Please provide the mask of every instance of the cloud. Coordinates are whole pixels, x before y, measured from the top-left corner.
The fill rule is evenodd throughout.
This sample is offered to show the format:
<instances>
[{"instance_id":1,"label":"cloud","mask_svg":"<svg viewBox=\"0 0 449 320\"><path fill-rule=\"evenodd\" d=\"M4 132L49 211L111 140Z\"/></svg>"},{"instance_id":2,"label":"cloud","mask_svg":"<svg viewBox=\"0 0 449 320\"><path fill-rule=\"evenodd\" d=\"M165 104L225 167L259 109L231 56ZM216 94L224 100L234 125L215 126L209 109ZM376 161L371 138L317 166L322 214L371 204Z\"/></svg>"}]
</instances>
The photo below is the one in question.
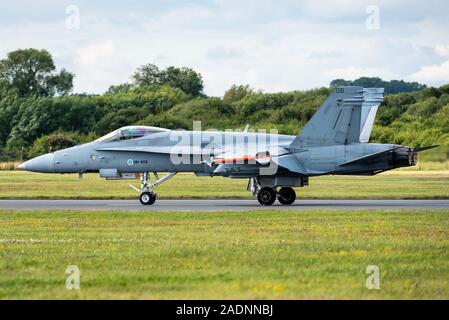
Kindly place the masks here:
<instances>
[{"instance_id":1,"label":"cloud","mask_svg":"<svg viewBox=\"0 0 449 320\"><path fill-rule=\"evenodd\" d=\"M431 85L438 86L449 83L449 59L441 64L436 64L432 65L422 66L419 71L415 72L407 78L412 81L416 81L422 83L430 84Z\"/></svg>"},{"instance_id":2,"label":"cloud","mask_svg":"<svg viewBox=\"0 0 449 320\"><path fill-rule=\"evenodd\" d=\"M303 7L304 13L308 16L317 18L321 20L334 19L339 19L343 17L354 16L359 16L362 20L365 15L365 9L368 4L370 4L366 1L354 0L342 0L338 1L330 0L323 0L319 1L313 0L304 0L303 3Z\"/></svg>"},{"instance_id":3,"label":"cloud","mask_svg":"<svg viewBox=\"0 0 449 320\"><path fill-rule=\"evenodd\" d=\"M160 15L155 17L151 16L144 24L145 29L150 31L155 30L162 30L167 27L171 29L186 26L190 29L195 28L200 26L202 22L212 19L214 16L214 12L208 8L203 7L199 6L193 6L189 7L182 7L171 10Z\"/></svg>"},{"instance_id":4,"label":"cloud","mask_svg":"<svg viewBox=\"0 0 449 320\"><path fill-rule=\"evenodd\" d=\"M438 55L443 56L449 56L449 45L438 45L435 47L435 51Z\"/></svg>"},{"instance_id":5,"label":"cloud","mask_svg":"<svg viewBox=\"0 0 449 320\"><path fill-rule=\"evenodd\" d=\"M91 44L76 50L75 66L76 76L74 85L77 91L96 92L100 87L103 92L111 85L121 83L127 78L120 69L120 59L117 52L116 47L112 40L104 40L106 41Z\"/></svg>"},{"instance_id":6,"label":"cloud","mask_svg":"<svg viewBox=\"0 0 449 320\"><path fill-rule=\"evenodd\" d=\"M379 77L386 80L396 79L401 77L390 70L386 68L374 68L352 67L348 67L346 68L338 68L330 70L326 73L329 79L332 78L332 79L341 78L348 80L354 80L358 78L366 76L369 77Z\"/></svg>"},{"instance_id":7,"label":"cloud","mask_svg":"<svg viewBox=\"0 0 449 320\"><path fill-rule=\"evenodd\" d=\"M386 79L418 77L427 84L438 82L445 74L442 70L449 51L447 41L449 13L446 0L433 0L432 5L421 1L389 0L344 0L337 2L329 0L318 1L310 0L217 0L211 1L195 0L187 2L178 0L166 1L129 1L127 7L118 2L77 0L81 15L81 29L69 31L65 26L65 5L72 3L68 0L54 7L49 0L44 0L37 11L25 8L24 1L0 3L0 27L0 58L10 51L25 47L47 48L53 55L58 68L64 68L76 74L74 92L102 93L111 85L127 81L136 68L145 63L156 63L162 68L170 65L191 67L203 74L206 94L220 96L233 84L243 83L265 91L283 91L327 86L334 78L355 78L359 76L378 76ZM370 4L378 4L380 9L380 30L366 30L366 8Z\"/></svg>"},{"instance_id":8,"label":"cloud","mask_svg":"<svg viewBox=\"0 0 449 320\"><path fill-rule=\"evenodd\" d=\"M312 59L330 59L343 58L348 56L348 55L342 52L334 51L327 51L325 52L314 52L309 55L309 58Z\"/></svg>"},{"instance_id":9,"label":"cloud","mask_svg":"<svg viewBox=\"0 0 449 320\"><path fill-rule=\"evenodd\" d=\"M82 67L101 69L103 67L108 66L111 61L110 60L114 55L115 48L113 43L111 40L107 40L107 41L100 43L90 45L77 50L78 61Z\"/></svg>"},{"instance_id":10,"label":"cloud","mask_svg":"<svg viewBox=\"0 0 449 320\"><path fill-rule=\"evenodd\" d=\"M212 59L228 59L239 58L243 56L244 55L244 51L240 48L233 47L229 48L228 48L220 46L209 49L207 52L207 56Z\"/></svg>"}]
</instances>

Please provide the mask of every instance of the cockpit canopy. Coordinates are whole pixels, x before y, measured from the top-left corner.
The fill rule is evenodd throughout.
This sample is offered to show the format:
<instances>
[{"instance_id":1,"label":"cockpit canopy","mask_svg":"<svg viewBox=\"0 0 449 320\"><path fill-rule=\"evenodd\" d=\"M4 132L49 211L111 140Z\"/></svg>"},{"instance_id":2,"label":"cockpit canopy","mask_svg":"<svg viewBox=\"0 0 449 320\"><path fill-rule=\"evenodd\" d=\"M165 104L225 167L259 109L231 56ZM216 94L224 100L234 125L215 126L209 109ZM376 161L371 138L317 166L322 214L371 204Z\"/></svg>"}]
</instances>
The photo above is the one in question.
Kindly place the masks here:
<instances>
[{"instance_id":1,"label":"cockpit canopy","mask_svg":"<svg viewBox=\"0 0 449 320\"><path fill-rule=\"evenodd\" d=\"M118 129L94 141L99 142L116 141L133 139L143 137L143 136L155 133L170 131L169 129L147 126L127 126Z\"/></svg>"}]
</instances>

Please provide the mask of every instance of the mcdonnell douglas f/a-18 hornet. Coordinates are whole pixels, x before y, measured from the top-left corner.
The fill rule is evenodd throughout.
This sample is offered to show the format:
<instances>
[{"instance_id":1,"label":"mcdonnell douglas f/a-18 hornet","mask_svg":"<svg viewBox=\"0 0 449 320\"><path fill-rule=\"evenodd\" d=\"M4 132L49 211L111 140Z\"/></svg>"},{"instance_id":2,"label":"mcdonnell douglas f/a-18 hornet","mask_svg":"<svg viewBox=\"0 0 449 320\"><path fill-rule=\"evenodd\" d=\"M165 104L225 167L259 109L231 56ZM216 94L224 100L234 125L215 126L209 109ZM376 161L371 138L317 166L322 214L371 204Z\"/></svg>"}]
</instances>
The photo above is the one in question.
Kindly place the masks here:
<instances>
[{"instance_id":1,"label":"mcdonnell douglas f/a-18 hornet","mask_svg":"<svg viewBox=\"0 0 449 320\"><path fill-rule=\"evenodd\" d=\"M303 187L309 185L309 177L325 175L373 175L399 167L414 166L417 161L417 153L430 147L419 148L390 144L378 144L368 143L378 107L383 100L384 92L383 88L338 87L331 94L297 136L283 135L264 132L252 132L247 128L243 131L183 131L144 126L129 126L118 129L92 142L39 156L20 165L19 169L36 172L53 173L74 173L99 172L100 177L108 179L141 179L140 189L130 184L140 195L139 200L144 205L155 204L156 196L154 189L180 172L192 172L199 176L220 176L239 179L249 179L247 189L255 196L261 205L270 206L278 199L281 204L290 205L296 200L296 194L293 187ZM150 172L154 177L154 182L150 183ZM163 171L164 176L158 176Z\"/></svg>"}]
</instances>

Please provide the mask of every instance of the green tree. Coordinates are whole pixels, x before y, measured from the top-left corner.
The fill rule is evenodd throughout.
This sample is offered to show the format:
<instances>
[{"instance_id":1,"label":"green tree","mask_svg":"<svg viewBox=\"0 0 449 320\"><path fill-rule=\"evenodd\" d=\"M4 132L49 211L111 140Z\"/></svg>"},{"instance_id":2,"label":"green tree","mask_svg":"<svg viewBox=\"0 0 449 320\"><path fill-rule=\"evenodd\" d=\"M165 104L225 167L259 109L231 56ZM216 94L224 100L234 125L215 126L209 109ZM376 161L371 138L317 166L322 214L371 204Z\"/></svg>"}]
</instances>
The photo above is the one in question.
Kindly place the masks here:
<instances>
[{"instance_id":1,"label":"green tree","mask_svg":"<svg viewBox=\"0 0 449 320\"><path fill-rule=\"evenodd\" d=\"M132 79L135 85L140 86L147 86L155 84L162 84L161 73L161 72L157 66L153 64L145 64L138 68L136 72L132 75Z\"/></svg>"},{"instance_id":2,"label":"green tree","mask_svg":"<svg viewBox=\"0 0 449 320\"><path fill-rule=\"evenodd\" d=\"M122 83L124 84L114 85L110 86L106 93L106 94L110 94L125 93L129 91L134 88L133 87L132 84L126 83Z\"/></svg>"},{"instance_id":3,"label":"green tree","mask_svg":"<svg viewBox=\"0 0 449 320\"><path fill-rule=\"evenodd\" d=\"M337 79L331 81L330 85L331 87L344 86L351 86L374 87L381 87L385 88L385 93L392 94L404 92L413 92L422 90L426 88L426 86L415 82L406 82L402 80L397 80L385 81L380 78L376 77L361 77L357 79L352 81L351 80Z\"/></svg>"},{"instance_id":4,"label":"green tree","mask_svg":"<svg viewBox=\"0 0 449 320\"><path fill-rule=\"evenodd\" d=\"M231 103L242 100L245 96L251 93L253 93L253 91L249 85L232 85L230 89L229 89L224 93L223 100L226 103Z\"/></svg>"},{"instance_id":5,"label":"green tree","mask_svg":"<svg viewBox=\"0 0 449 320\"><path fill-rule=\"evenodd\" d=\"M168 85L174 88L177 88L192 96L198 96L202 94L203 86L203 82L201 74L198 73L192 69L184 67L179 68L171 66L161 71L155 64L146 64L137 69L137 71L132 75L132 79L135 86L142 87L155 85Z\"/></svg>"},{"instance_id":6,"label":"green tree","mask_svg":"<svg viewBox=\"0 0 449 320\"><path fill-rule=\"evenodd\" d=\"M203 82L201 74L197 73L197 72L190 68L185 67L181 68L171 66L161 72L162 76L161 76L163 84L167 84L175 88L178 88L189 94L193 96L198 96L202 93L203 87Z\"/></svg>"},{"instance_id":7,"label":"green tree","mask_svg":"<svg viewBox=\"0 0 449 320\"><path fill-rule=\"evenodd\" d=\"M28 157L34 157L43 154L48 153L67 148L74 146L79 142L73 138L73 136L66 133L60 132L55 132L48 135L43 136L35 140L29 151Z\"/></svg>"},{"instance_id":8,"label":"green tree","mask_svg":"<svg viewBox=\"0 0 449 320\"><path fill-rule=\"evenodd\" d=\"M178 104L166 112L169 114L185 121L192 127L192 121L202 121L203 130L212 128L217 129L222 129L233 128L236 120L238 121L237 112L235 108L231 105L226 103L221 99L216 97L210 97L206 98L195 98L183 103Z\"/></svg>"},{"instance_id":9,"label":"green tree","mask_svg":"<svg viewBox=\"0 0 449 320\"><path fill-rule=\"evenodd\" d=\"M336 79L332 81L331 80L330 87L349 86L353 83L350 81L339 78L340 79Z\"/></svg>"},{"instance_id":10,"label":"green tree","mask_svg":"<svg viewBox=\"0 0 449 320\"><path fill-rule=\"evenodd\" d=\"M97 123L95 131L98 135L103 135L116 129L125 126L134 124L143 119L147 113L145 109L143 108L130 107L128 108L119 110L119 111L106 114L101 120Z\"/></svg>"},{"instance_id":11,"label":"green tree","mask_svg":"<svg viewBox=\"0 0 449 320\"><path fill-rule=\"evenodd\" d=\"M183 130L192 129L192 123L180 117L168 114L162 114L154 116L149 116L137 123L141 125L146 125L165 128L176 130L177 129L185 129Z\"/></svg>"},{"instance_id":12,"label":"green tree","mask_svg":"<svg viewBox=\"0 0 449 320\"><path fill-rule=\"evenodd\" d=\"M5 59L0 60L0 87L8 86L16 89L21 97L33 95L44 96L52 96L56 94L64 95L70 92L73 86L73 74L63 69L57 74L56 69L52 57L49 52L45 50L29 49L21 49L9 53Z\"/></svg>"}]
</instances>

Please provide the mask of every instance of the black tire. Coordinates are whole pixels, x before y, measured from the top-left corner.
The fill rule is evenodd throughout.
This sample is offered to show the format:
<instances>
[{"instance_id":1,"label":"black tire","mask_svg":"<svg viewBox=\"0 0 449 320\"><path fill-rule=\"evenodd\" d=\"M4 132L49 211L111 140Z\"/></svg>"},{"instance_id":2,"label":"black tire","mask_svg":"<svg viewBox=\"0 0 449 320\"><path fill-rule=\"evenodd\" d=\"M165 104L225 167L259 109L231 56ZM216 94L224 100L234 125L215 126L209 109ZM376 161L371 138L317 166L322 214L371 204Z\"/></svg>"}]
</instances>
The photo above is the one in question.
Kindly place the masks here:
<instances>
[{"instance_id":1,"label":"black tire","mask_svg":"<svg viewBox=\"0 0 449 320\"><path fill-rule=\"evenodd\" d=\"M280 189L278 193L278 199L281 204L286 205L290 205L294 203L296 199L296 193L294 189L290 187L284 187Z\"/></svg>"},{"instance_id":2,"label":"black tire","mask_svg":"<svg viewBox=\"0 0 449 320\"><path fill-rule=\"evenodd\" d=\"M147 192L142 192L139 197L140 203L143 205L150 205L154 204L156 199L156 195L153 193L149 192L145 191Z\"/></svg>"},{"instance_id":3,"label":"black tire","mask_svg":"<svg viewBox=\"0 0 449 320\"><path fill-rule=\"evenodd\" d=\"M276 193L274 189L272 188L266 187L262 187L257 194L257 199L261 205L266 206L270 206L275 202L276 198Z\"/></svg>"}]
</instances>

